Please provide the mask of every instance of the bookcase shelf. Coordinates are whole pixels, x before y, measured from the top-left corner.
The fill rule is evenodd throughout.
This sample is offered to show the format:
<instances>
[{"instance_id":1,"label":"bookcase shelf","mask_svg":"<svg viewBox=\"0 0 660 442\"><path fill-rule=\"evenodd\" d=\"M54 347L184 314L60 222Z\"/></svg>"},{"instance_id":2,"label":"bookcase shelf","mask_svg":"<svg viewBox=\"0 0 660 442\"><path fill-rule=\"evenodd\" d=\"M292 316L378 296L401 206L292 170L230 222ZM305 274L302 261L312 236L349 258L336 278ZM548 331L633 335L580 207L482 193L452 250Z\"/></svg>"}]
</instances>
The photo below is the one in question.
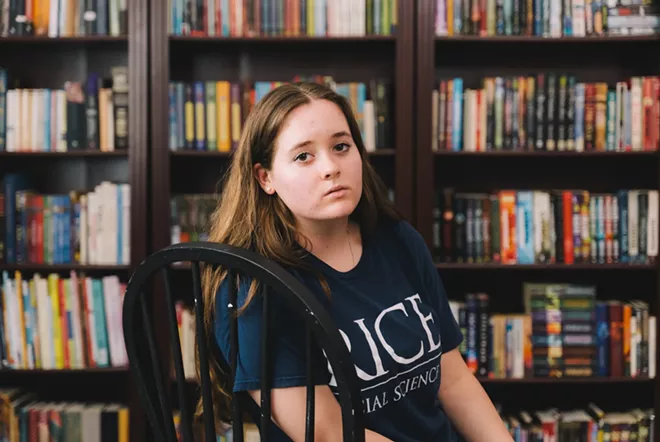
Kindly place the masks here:
<instances>
[{"instance_id":1,"label":"bookcase shelf","mask_svg":"<svg viewBox=\"0 0 660 442\"><path fill-rule=\"evenodd\" d=\"M73 271L93 273L122 273L131 271L133 267L129 265L96 265L74 264L38 264L34 263L16 264L1 263L0 266L0 271L2 270L28 272L40 272L47 273L52 272Z\"/></svg>"},{"instance_id":2,"label":"bookcase shelf","mask_svg":"<svg viewBox=\"0 0 660 442\"><path fill-rule=\"evenodd\" d=\"M183 42L192 44L207 43L229 44L238 43L248 43L272 45L281 44L310 43L326 45L330 44L339 43L343 44L348 43L388 42L395 43L397 38L395 35L376 35L354 36L332 36L328 37L322 36L265 36L243 37L193 36L170 35L168 38L171 42Z\"/></svg>"},{"instance_id":3,"label":"bookcase shelf","mask_svg":"<svg viewBox=\"0 0 660 442\"><path fill-rule=\"evenodd\" d=\"M94 35L88 35L84 36L60 37L36 36L10 36L0 37L0 47L11 44L13 45L32 44L67 45L78 44L86 44L115 43L128 44L129 39L128 36L116 36Z\"/></svg>"},{"instance_id":4,"label":"bookcase shelf","mask_svg":"<svg viewBox=\"0 0 660 442\"><path fill-rule=\"evenodd\" d=\"M0 380L5 376L37 376L41 375L58 376L63 377L69 375L74 375L78 376L83 375L126 375L130 372L128 367L102 367L98 368L66 369L0 369Z\"/></svg>"},{"instance_id":5,"label":"bookcase shelf","mask_svg":"<svg viewBox=\"0 0 660 442\"><path fill-rule=\"evenodd\" d=\"M586 263L563 264L559 263L547 264L512 264L490 263L470 263L451 262L447 263L436 263L436 268L442 270L480 270L509 271L538 270L575 271L610 271L614 270L619 271L632 271L634 270L657 271L659 267L655 264L636 264L614 263L608 264Z\"/></svg>"},{"instance_id":6,"label":"bookcase shelf","mask_svg":"<svg viewBox=\"0 0 660 442\"><path fill-rule=\"evenodd\" d=\"M64 158L83 157L92 157L96 158L103 157L126 157L130 154L128 150L120 150L105 152L97 150L74 150L65 152L50 151L46 152L42 151L20 151L14 152L0 151L0 158L27 158L31 160L41 158L51 159L60 157Z\"/></svg>"},{"instance_id":7,"label":"bookcase shelf","mask_svg":"<svg viewBox=\"0 0 660 442\"><path fill-rule=\"evenodd\" d=\"M484 384L523 384L527 385L534 384L550 385L575 384L583 384L622 383L626 384L649 383L653 381L653 379L642 377L585 377L545 378L538 377L536 378L479 378L479 381Z\"/></svg>"},{"instance_id":8,"label":"bookcase shelf","mask_svg":"<svg viewBox=\"0 0 660 442\"><path fill-rule=\"evenodd\" d=\"M617 160L625 158L635 158L654 159L660 156L657 151L629 151L625 152L613 151L585 151L581 152L571 151L537 151L515 150L501 150L499 151L434 151L433 155L437 157L515 157L536 158L559 157L573 158L594 157L603 157L612 158Z\"/></svg>"},{"instance_id":9,"label":"bookcase shelf","mask_svg":"<svg viewBox=\"0 0 660 442\"><path fill-rule=\"evenodd\" d=\"M489 44L496 43L530 43L534 44L539 43L556 45L565 43L576 44L607 44L615 42L619 42L635 44L641 42L660 42L660 35L625 35L617 36L601 35L581 37L564 36L560 37L522 36L488 36L466 35L457 35L455 36L433 36L434 41L440 44L467 43Z\"/></svg>"}]
</instances>

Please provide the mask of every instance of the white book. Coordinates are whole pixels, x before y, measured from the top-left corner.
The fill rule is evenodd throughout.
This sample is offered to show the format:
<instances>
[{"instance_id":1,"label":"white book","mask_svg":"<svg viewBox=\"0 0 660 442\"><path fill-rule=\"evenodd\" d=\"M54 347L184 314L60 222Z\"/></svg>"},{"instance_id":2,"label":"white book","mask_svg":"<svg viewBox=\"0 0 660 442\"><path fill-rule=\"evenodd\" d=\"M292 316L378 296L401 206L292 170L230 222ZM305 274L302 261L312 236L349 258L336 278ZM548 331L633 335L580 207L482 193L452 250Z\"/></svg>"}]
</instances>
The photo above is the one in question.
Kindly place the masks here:
<instances>
[{"instance_id":1,"label":"white book","mask_svg":"<svg viewBox=\"0 0 660 442\"><path fill-rule=\"evenodd\" d=\"M641 77L631 77L631 125L632 151L639 151L643 150L642 136L643 132L642 121L642 82Z\"/></svg>"},{"instance_id":2,"label":"white book","mask_svg":"<svg viewBox=\"0 0 660 442\"><path fill-rule=\"evenodd\" d=\"M29 124L30 118L30 89L20 89L21 110L20 121L19 125L21 134L19 148L20 151L32 151L30 142L31 140L31 129Z\"/></svg>"},{"instance_id":3,"label":"white book","mask_svg":"<svg viewBox=\"0 0 660 442\"><path fill-rule=\"evenodd\" d=\"M50 0L49 7L49 20L48 37L54 38L59 36L59 31L60 9L60 0Z\"/></svg>"},{"instance_id":4,"label":"white book","mask_svg":"<svg viewBox=\"0 0 660 442\"><path fill-rule=\"evenodd\" d=\"M371 100L365 100L363 112L364 112L364 140L365 148L367 152L372 152L376 150L376 126L374 102Z\"/></svg>"},{"instance_id":5,"label":"white book","mask_svg":"<svg viewBox=\"0 0 660 442\"><path fill-rule=\"evenodd\" d=\"M122 184L119 189L122 193L122 220L121 218L123 234L122 237L123 243L120 245L121 249L121 262L124 264L131 264L131 201L131 189L129 184Z\"/></svg>"},{"instance_id":6,"label":"white book","mask_svg":"<svg viewBox=\"0 0 660 442\"><path fill-rule=\"evenodd\" d=\"M120 36L119 8L119 0L109 0L109 30L111 36ZM179 11L183 11L180 8Z\"/></svg>"},{"instance_id":7,"label":"white book","mask_svg":"<svg viewBox=\"0 0 660 442\"><path fill-rule=\"evenodd\" d=\"M649 359L648 363L649 367L649 378L655 378L656 368L656 316L649 316L648 323L649 321L649 335L648 340L649 348L648 355Z\"/></svg>"}]
</instances>

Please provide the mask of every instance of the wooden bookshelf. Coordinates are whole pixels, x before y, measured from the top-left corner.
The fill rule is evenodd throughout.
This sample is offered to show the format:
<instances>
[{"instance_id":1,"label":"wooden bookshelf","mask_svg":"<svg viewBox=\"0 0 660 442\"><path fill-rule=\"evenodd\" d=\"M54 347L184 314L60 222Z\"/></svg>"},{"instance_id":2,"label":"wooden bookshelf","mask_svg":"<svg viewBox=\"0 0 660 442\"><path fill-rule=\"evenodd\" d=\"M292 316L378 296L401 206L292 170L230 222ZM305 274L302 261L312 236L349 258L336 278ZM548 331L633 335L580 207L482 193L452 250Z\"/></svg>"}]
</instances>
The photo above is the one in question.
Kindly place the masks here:
<instances>
[{"instance_id":1,"label":"wooden bookshelf","mask_svg":"<svg viewBox=\"0 0 660 442\"><path fill-rule=\"evenodd\" d=\"M434 209L437 203L435 193L443 188L452 188L456 191L494 193L500 190L527 190L582 189L594 192L614 192L620 189L660 189L660 154L657 150L624 152L608 151L546 151L502 150L481 152L434 149L434 108L432 92L439 88L439 81L459 77L463 79L463 90L479 88L484 77L531 76L541 72L568 73L585 82L607 82L610 87L633 76L660 75L660 35L599 36L551 38L527 35L523 36L436 35L436 0L417 0L416 5L415 127L416 139L416 226L432 251L434 246ZM441 257L436 265L450 298L461 302L468 293L488 293L490 313L519 313L523 311L522 282L559 282L596 285L598 300L618 300L642 299L650 304L650 315L658 315L660 288L660 267L658 263L634 265L616 262L605 264L582 262L571 264L505 264L486 262L446 262ZM494 401L520 409L530 404L543 410L557 405L578 408L593 400L606 409L651 408L660 413L660 378L653 379L596 377L582 378L481 379ZM616 389L616 393L600 394L598 389ZM568 400L571 392L579 397Z\"/></svg>"},{"instance_id":2,"label":"wooden bookshelf","mask_svg":"<svg viewBox=\"0 0 660 442\"><path fill-rule=\"evenodd\" d=\"M14 271L19 271L27 280L37 273L44 277L53 272L65 277L71 271L97 278L107 275L117 275L121 282L127 282L132 272L148 253L148 162L148 86L148 0L131 0L128 4L128 32L123 35L86 35L66 37L30 36L0 36L0 53L8 78L7 89L63 89L66 81L80 81L86 93L87 73L96 73L109 84L114 66L125 66L128 70L128 149L103 152L98 149L69 150L61 152L35 149L31 151L0 151L0 183L7 174L24 173L32 178L31 188L40 194L65 194L74 190L91 191L102 181L130 184L130 264L117 265L79 264L45 264L29 262L8 263L0 261L0 273L6 271L13 277ZM129 410L130 441L145 441L146 421L134 380L127 366L104 368L56 369L0 369L0 385L5 386L17 386L36 393L38 397L53 401L115 402L127 405Z\"/></svg>"}]
</instances>

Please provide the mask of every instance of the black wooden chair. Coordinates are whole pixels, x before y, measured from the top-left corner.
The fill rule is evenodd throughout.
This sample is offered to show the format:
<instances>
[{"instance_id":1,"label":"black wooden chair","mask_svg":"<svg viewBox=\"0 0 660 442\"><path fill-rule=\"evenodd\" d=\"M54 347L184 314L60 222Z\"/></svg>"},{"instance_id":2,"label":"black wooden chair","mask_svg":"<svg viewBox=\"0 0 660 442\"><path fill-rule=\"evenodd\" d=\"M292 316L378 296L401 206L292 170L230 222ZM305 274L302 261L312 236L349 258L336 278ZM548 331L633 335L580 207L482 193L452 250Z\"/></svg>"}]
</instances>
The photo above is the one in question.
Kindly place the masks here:
<instances>
[{"instance_id":1,"label":"black wooden chair","mask_svg":"<svg viewBox=\"0 0 660 442\"><path fill-rule=\"evenodd\" d=\"M268 321L269 294L272 288L284 297L292 312L304 318L308 333L307 355L310 355L312 339L324 350L337 380L338 398L342 411L343 441L364 441L364 423L358 381L350 354L328 312L310 292L292 275L280 266L258 254L247 250L222 244L206 242L174 244L154 253L141 263L128 283L123 304L123 331L131 371L136 378L141 399L157 441L177 442L168 387L165 383L169 377L169 367L161 367L154 335L152 312L148 296L155 286L150 279L158 273L163 273L165 290L152 300L157 303L165 303L171 348L176 377L176 388L181 416L180 430L183 442L193 442L192 425L193 412L186 399L186 386L171 281L171 272L180 272L171 268L175 263L190 262L198 347L205 442L216 442L216 436L208 364L209 351L220 351L217 347L209 348L203 324L203 309L215 307L203 305L200 265L221 266L233 275L239 274L257 279L267 289L262 292L264 321ZM261 405L259 413L261 424L261 440L266 441L270 419L270 384L271 368L267 362L261 368ZM314 390L311 373L311 364L307 364L308 374L306 420L306 441L314 441ZM231 400L234 441L243 442L243 425L242 414L246 411L239 400ZM236 319L232 314L230 360L221 364L224 371L231 374L232 384L238 346ZM262 362L270 360L269 333L263 332L261 338ZM229 293L232 309L236 307L236 287L231 283Z\"/></svg>"}]
</instances>

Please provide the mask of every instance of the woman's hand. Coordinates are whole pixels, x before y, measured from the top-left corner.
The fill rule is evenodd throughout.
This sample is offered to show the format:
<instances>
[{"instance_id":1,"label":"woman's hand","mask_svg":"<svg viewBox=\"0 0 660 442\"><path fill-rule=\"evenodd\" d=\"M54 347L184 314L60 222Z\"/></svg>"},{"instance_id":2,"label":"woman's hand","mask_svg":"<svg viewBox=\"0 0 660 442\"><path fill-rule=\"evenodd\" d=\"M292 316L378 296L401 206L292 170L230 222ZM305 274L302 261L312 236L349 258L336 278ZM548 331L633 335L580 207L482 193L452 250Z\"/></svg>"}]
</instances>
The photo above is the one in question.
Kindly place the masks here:
<instances>
[{"instance_id":1,"label":"woman's hand","mask_svg":"<svg viewBox=\"0 0 660 442\"><path fill-rule=\"evenodd\" d=\"M438 394L438 398L442 405L445 412L464 439L469 442L513 442L513 438L509 433L487 394L479 382L466 365L460 353L457 348L442 355L441 360L441 382Z\"/></svg>"}]
</instances>

